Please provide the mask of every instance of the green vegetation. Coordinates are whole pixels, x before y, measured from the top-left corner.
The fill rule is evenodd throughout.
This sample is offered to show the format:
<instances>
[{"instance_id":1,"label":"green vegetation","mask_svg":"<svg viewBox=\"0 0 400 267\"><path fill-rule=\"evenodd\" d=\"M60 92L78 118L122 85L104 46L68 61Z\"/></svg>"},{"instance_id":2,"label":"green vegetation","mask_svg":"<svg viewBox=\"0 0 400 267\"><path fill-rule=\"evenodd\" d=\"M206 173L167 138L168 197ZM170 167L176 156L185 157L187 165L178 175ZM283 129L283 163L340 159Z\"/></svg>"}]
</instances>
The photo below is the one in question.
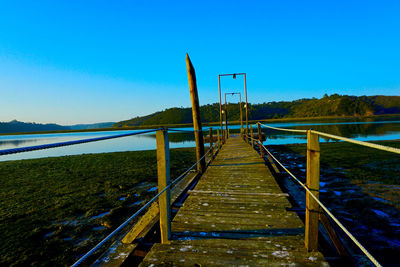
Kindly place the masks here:
<instances>
[{"instance_id":1,"label":"green vegetation","mask_svg":"<svg viewBox=\"0 0 400 267\"><path fill-rule=\"evenodd\" d=\"M55 124L48 124L28 123L22 122L15 120L8 122L0 122L0 132L3 133L24 132L44 131L51 130L55 131L60 130L66 130L70 129L68 127Z\"/></svg>"},{"instance_id":2,"label":"green vegetation","mask_svg":"<svg viewBox=\"0 0 400 267\"><path fill-rule=\"evenodd\" d=\"M77 256L86 252L138 209L141 205L149 200L156 192L155 188L157 179L156 160L156 151L138 151L136 152L122 152L24 160L0 162L0 181L2 185L0 189L0 232L2 232L0 265L64 265L73 263ZM195 154L193 148L171 150L171 177L176 177L195 162Z\"/></svg>"},{"instance_id":3,"label":"green vegetation","mask_svg":"<svg viewBox=\"0 0 400 267\"><path fill-rule=\"evenodd\" d=\"M396 114L400 113L400 96L362 96L360 97L334 94L330 96L326 95L320 99L303 99L292 101L271 102L260 104L248 104L248 108L249 120L257 120L287 118L328 117L365 116L388 114ZM128 120L116 123L113 127L121 127L145 125L154 125L177 124L192 123L191 108L185 108L171 108L142 117L138 117ZM219 122L219 103L205 105L200 107L201 118L204 123ZM227 108L227 112L229 121L239 121L240 115L239 104L228 103Z\"/></svg>"},{"instance_id":4,"label":"green vegetation","mask_svg":"<svg viewBox=\"0 0 400 267\"><path fill-rule=\"evenodd\" d=\"M248 109L249 121L269 120L270 122L324 119L338 119L366 117L374 117L377 115L383 115L400 114L400 96L363 96L359 97L335 94L330 96L325 95L322 99L302 99L289 102L290 101L271 102L259 104L248 104ZM0 134L21 133L79 132L88 131L107 131L118 130L122 127L125 129L132 129L155 128L161 125L171 127L180 127L191 126L192 122L192 113L191 108L177 108L175 107L145 116L132 118L132 119L115 123L100 123L84 125L63 126L55 124L46 124L26 123L15 121L5 123L0 121ZM215 125L219 124L219 103L205 105L200 107L202 123L206 124ZM240 110L237 103L230 103L227 105L228 121L240 123Z\"/></svg>"}]
</instances>

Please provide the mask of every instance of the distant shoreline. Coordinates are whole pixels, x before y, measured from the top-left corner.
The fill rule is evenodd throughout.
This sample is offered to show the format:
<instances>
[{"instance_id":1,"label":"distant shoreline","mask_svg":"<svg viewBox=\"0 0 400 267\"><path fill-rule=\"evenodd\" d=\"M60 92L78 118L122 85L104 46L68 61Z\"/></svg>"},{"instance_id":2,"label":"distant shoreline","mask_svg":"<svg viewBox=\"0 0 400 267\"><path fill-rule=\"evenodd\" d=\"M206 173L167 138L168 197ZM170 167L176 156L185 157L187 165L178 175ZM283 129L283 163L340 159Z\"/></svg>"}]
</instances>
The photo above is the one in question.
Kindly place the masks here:
<instances>
[{"instance_id":1,"label":"distant shoreline","mask_svg":"<svg viewBox=\"0 0 400 267\"><path fill-rule=\"evenodd\" d=\"M0 133L0 136L11 135L41 134L60 133L66 133L89 132L114 131L129 130L155 129L162 127L174 128L179 127L190 127L194 125L191 123L184 124L174 124L152 125L131 126L125 127L120 127L102 128L90 129L68 130L39 131L27 132L5 133ZM259 122L274 122L272 123L281 122L293 122L304 121L327 120L334 120L363 119L376 118L389 117L393 117L400 116L400 114L381 114L383 115L359 116L332 116L310 117L284 118L274 119L252 120L248 120L249 124ZM211 122L209 123L203 123L203 126L219 126L221 122ZM236 125L240 124L240 121L231 121L230 124ZM245 121L242 122L245 124Z\"/></svg>"}]
</instances>

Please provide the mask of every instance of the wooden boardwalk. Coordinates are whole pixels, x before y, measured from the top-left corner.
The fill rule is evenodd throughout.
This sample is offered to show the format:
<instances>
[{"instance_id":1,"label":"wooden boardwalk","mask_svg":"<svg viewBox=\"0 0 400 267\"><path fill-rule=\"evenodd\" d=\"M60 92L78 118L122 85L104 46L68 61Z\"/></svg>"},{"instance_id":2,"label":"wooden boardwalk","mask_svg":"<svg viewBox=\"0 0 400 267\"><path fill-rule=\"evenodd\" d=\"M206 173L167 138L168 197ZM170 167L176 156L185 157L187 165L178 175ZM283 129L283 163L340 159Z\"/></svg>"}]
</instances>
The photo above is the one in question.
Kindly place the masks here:
<instances>
[{"instance_id":1,"label":"wooden boardwalk","mask_svg":"<svg viewBox=\"0 0 400 267\"><path fill-rule=\"evenodd\" d=\"M238 266L273 266L277 265L322 266L329 266L320 252L307 252L304 246L304 225L295 212L289 211L291 207L286 194L282 192L268 168L255 150L238 137L231 137L218 154L180 209L172 222L172 240L167 244L155 244L143 260L141 266Z\"/></svg>"}]
</instances>

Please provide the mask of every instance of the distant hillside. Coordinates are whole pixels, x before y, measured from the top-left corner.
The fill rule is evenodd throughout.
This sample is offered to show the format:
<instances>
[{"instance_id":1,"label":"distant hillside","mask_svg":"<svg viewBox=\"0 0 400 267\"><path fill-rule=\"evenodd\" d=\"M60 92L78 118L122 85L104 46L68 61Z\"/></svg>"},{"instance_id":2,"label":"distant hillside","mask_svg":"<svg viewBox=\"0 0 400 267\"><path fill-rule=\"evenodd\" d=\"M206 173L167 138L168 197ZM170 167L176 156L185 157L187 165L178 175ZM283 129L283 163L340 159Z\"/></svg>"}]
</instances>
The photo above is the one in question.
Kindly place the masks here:
<instances>
[{"instance_id":1,"label":"distant hillside","mask_svg":"<svg viewBox=\"0 0 400 267\"><path fill-rule=\"evenodd\" d=\"M28 123L22 122L15 120L8 122L0 122L0 133L7 133L24 132L45 131L66 130L71 129L67 126L63 126L56 124L48 124Z\"/></svg>"},{"instance_id":2,"label":"distant hillside","mask_svg":"<svg viewBox=\"0 0 400 267\"><path fill-rule=\"evenodd\" d=\"M116 123L114 122L106 122L102 123L86 124L78 124L69 126L65 126L72 130L90 129L108 128L113 127L113 125Z\"/></svg>"},{"instance_id":3,"label":"distant hillside","mask_svg":"<svg viewBox=\"0 0 400 267\"><path fill-rule=\"evenodd\" d=\"M334 94L329 96L327 95L320 99L303 99L292 101L271 102L260 104L248 104L249 120L253 120L277 118L314 117L335 116L365 116L387 114L400 114L400 96L362 96L360 97ZM192 123L192 119L191 108L171 108L163 111L154 113L149 115L115 123L114 127L149 125ZM219 121L219 103L205 105L200 107L201 116L202 122L215 122ZM240 116L239 104L230 103L227 108L229 120L239 120Z\"/></svg>"},{"instance_id":4,"label":"distant hillside","mask_svg":"<svg viewBox=\"0 0 400 267\"><path fill-rule=\"evenodd\" d=\"M32 123L22 122L15 120L8 122L0 122L0 133L8 133L31 132L49 131L70 130L93 129L113 127L114 122L97 123L91 124L81 124L68 126L64 126L56 124L46 124Z\"/></svg>"}]
</instances>

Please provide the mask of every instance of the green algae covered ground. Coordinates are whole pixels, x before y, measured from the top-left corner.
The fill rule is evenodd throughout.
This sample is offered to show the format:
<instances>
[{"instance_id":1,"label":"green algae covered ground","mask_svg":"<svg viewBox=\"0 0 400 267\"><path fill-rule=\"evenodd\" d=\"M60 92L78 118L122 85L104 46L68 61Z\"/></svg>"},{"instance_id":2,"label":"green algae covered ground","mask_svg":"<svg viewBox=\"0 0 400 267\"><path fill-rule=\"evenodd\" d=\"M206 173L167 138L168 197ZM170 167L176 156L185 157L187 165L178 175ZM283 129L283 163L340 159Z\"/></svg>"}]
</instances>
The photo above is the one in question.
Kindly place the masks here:
<instances>
[{"instance_id":1,"label":"green algae covered ground","mask_svg":"<svg viewBox=\"0 0 400 267\"><path fill-rule=\"evenodd\" d=\"M75 261L78 256L84 254L152 197L156 194L157 171L156 166L156 151L136 151L95 154L0 162L0 231L1 235L0 250L0 265L18 266L41 265L69 265ZM177 177L195 162L194 148L171 149L171 178Z\"/></svg>"},{"instance_id":2,"label":"green algae covered ground","mask_svg":"<svg viewBox=\"0 0 400 267\"><path fill-rule=\"evenodd\" d=\"M321 143L321 155L320 199L345 226L368 250L384 266L397 266L400 247L400 155L344 142ZM306 171L306 144L292 144L290 145L273 145L267 147L292 173L305 183ZM400 141L379 141L378 144L400 148ZM343 239L352 247L355 254L362 254L345 235L339 232ZM285 176L288 181L295 183L293 194L300 189L291 177ZM304 196L299 199L304 201Z\"/></svg>"}]
</instances>

